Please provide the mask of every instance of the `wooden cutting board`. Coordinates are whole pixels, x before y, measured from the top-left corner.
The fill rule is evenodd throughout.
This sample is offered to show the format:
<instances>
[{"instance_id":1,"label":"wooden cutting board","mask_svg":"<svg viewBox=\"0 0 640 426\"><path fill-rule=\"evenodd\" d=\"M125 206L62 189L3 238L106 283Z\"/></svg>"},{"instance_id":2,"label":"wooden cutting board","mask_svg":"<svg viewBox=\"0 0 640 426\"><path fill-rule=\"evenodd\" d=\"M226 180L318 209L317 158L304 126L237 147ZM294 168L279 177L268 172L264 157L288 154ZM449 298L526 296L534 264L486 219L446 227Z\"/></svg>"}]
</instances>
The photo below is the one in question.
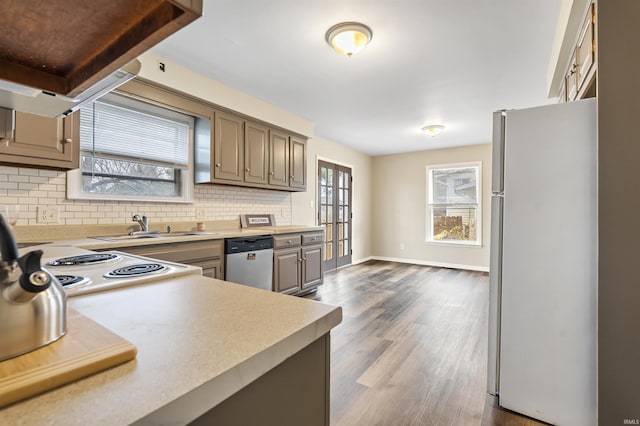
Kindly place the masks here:
<instances>
[{"instance_id":1,"label":"wooden cutting board","mask_svg":"<svg viewBox=\"0 0 640 426\"><path fill-rule=\"evenodd\" d=\"M23 355L0 362L0 407L49 390L136 358L137 349L133 344L72 309L68 309L68 331L62 338L48 345Z\"/></svg>"}]
</instances>

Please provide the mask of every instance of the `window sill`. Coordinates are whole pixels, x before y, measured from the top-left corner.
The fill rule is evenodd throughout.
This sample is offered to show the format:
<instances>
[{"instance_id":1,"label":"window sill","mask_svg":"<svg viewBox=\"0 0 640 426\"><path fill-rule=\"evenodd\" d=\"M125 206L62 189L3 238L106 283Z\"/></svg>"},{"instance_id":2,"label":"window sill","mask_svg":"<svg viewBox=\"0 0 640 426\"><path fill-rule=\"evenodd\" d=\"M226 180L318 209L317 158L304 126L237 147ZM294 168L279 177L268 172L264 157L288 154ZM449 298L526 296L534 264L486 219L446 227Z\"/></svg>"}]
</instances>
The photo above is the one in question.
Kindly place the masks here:
<instances>
[{"instance_id":1,"label":"window sill","mask_svg":"<svg viewBox=\"0 0 640 426\"><path fill-rule=\"evenodd\" d=\"M483 247L481 242L469 242L465 241L445 240L426 240L425 243L430 245L443 246L441 245L452 246L457 246L475 248L481 248Z\"/></svg>"}]
</instances>

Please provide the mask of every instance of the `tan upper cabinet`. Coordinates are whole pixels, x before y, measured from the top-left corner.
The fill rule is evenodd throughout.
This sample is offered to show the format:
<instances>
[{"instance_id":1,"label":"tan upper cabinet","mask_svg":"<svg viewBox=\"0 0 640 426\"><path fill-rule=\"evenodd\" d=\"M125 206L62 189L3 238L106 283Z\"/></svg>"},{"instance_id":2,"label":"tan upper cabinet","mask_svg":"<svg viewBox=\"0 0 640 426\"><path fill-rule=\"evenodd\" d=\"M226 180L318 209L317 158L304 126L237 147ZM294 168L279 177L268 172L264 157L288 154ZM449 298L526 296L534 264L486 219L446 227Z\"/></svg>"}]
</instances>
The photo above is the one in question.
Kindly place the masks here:
<instances>
[{"instance_id":1,"label":"tan upper cabinet","mask_svg":"<svg viewBox=\"0 0 640 426\"><path fill-rule=\"evenodd\" d=\"M578 92L584 92L587 86L594 78L592 71L595 71L596 51L595 46L595 5L592 4L583 24L575 51L576 77Z\"/></svg>"},{"instance_id":2,"label":"tan upper cabinet","mask_svg":"<svg viewBox=\"0 0 640 426\"><path fill-rule=\"evenodd\" d=\"M244 168L244 181L248 183L261 184L268 184L269 149L269 129L265 126L253 122L245 121Z\"/></svg>"},{"instance_id":3,"label":"tan upper cabinet","mask_svg":"<svg viewBox=\"0 0 640 426\"><path fill-rule=\"evenodd\" d=\"M289 185L294 188L306 189L306 141L291 135L290 140L290 177Z\"/></svg>"},{"instance_id":4,"label":"tan upper cabinet","mask_svg":"<svg viewBox=\"0 0 640 426\"><path fill-rule=\"evenodd\" d=\"M230 114L219 112L215 112L214 141L214 178L224 180L242 182L244 174L244 141L243 122L242 118Z\"/></svg>"},{"instance_id":5,"label":"tan upper cabinet","mask_svg":"<svg viewBox=\"0 0 640 426\"><path fill-rule=\"evenodd\" d=\"M567 46L565 59L571 57L567 65L562 64L562 56L559 60L555 75L564 69L564 76L562 82L555 87L560 102L571 101L596 96L596 74L597 70L596 39L597 26L596 21L596 4L591 1L585 15L583 8L579 15L572 15L570 21L572 25L570 31L569 26L562 46Z\"/></svg>"},{"instance_id":6,"label":"tan upper cabinet","mask_svg":"<svg viewBox=\"0 0 640 426\"><path fill-rule=\"evenodd\" d=\"M73 169L79 167L79 113L75 113L63 119L58 119L19 112L15 112L13 137L4 141L0 146L0 163L59 169Z\"/></svg>"},{"instance_id":7,"label":"tan upper cabinet","mask_svg":"<svg viewBox=\"0 0 640 426\"><path fill-rule=\"evenodd\" d=\"M289 187L289 157L290 153L289 144L289 135L275 130L271 130L270 135L270 147L269 170L269 184L274 186Z\"/></svg>"}]
</instances>

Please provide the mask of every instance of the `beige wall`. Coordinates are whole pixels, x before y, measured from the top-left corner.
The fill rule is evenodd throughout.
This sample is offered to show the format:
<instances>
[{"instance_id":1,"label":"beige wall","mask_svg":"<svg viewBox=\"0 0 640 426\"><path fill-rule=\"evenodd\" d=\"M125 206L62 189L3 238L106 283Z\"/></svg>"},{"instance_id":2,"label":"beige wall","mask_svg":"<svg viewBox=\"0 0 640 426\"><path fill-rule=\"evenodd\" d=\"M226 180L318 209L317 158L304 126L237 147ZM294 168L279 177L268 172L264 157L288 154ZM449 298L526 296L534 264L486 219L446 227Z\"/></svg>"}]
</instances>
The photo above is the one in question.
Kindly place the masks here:
<instances>
[{"instance_id":1,"label":"beige wall","mask_svg":"<svg viewBox=\"0 0 640 426\"><path fill-rule=\"evenodd\" d=\"M148 52L138 58L142 64L139 77L146 79L238 112L303 135L309 137L313 136L313 123L301 117L216 81L206 77L183 66ZM165 72L160 71L158 65L161 60L165 65Z\"/></svg>"},{"instance_id":2,"label":"beige wall","mask_svg":"<svg viewBox=\"0 0 640 426\"><path fill-rule=\"evenodd\" d=\"M438 266L448 266L482 270L488 270L489 262L491 157L491 145L487 144L448 149L426 151L376 157L372 160L374 172L372 182L373 201L372 208L372 250L376 257L410 261ZM426 165L461 163L461 162L482 161L482 247L435 244L426 242Z\"/></svg>"},{"instance_id":3,"label":"beige wall","mask_svg":"<svg viewBox=\"0 0 640 426\"><path fill-rule=\"evenodd\" d=\"M636 0L602 0L597 3L598 13L597 47L598 135L598 325L598 425L637 424L640 418L640 340L639 336L640 318L640 281L638 277L638 242L640 238L640 229L637 225L640 202L638 186L638 160L640 156L640 146L637 129L640 112L640 79L634 73L640 67L639 42L640 2Z\"/></svg>"},{"instance_id":4,"label":"beige wall","mask_svg":"<svg viewBox=\"0 0 640 426\"><path fill-rule=\"evenodd\" d=\"M352 259L354 263L367 259L372 256L371 247L371 218L372 196L371 192L372 164L372 157L331 141L317 137L308 140L307 172L308 180L306 193L293 193L291 197L292 207L291 218L292 224L315 225L317 212L316 208L317 196L317 160L319 159L332 162L351 167L353 174L353 235L352 244L353 252Z\"/></svg>"}]
</instances>

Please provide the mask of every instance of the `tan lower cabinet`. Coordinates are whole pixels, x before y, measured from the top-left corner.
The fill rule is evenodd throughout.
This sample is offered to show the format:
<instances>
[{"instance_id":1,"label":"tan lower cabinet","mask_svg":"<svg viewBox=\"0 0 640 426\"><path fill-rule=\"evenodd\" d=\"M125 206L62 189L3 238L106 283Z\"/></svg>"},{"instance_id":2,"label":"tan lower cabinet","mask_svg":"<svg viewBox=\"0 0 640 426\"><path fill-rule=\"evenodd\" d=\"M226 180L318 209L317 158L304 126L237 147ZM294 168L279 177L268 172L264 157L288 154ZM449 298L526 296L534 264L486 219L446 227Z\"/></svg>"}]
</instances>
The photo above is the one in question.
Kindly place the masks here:
<instances>
[{"instance_id":1,"label":"tan lower cabinet","mask_svg":"<svg viewBox=\"0 0 640 426\"><path fill-rule=\"evenodd\" d=\"M289 294L303 294L315 290L323 281L323 264L322 247L323 236L322 232L301 233L278 235L274 236L274 258L273 279L274 291Z\"/></svg>"},{"instance_id":2,"label":"tan lower cabinet","mask_svg":"<svg viewBox=\"0 0 640 426\"><path fill-rule=\"evenodd\" d=\"M35 166L43 168L70 169L79 168L79 113L75 113L63 119L58 119L20 112L16 111L13 116L14 122L14 128L13 137L0 144L0 162L8 164Z\"/></svg>"},{"instance_id":3,"label":"tan lower cabinet","mask_svg":"<svg viewBox=\"0 0 640 426\"><path fill-rule=\"evenodd\" d=\"M150 257L155 259L168 261L202 267L203 271L203 276L219 279L224 279L224 264L223 260L224 244L224 240L206 240L204 241L195 241L138 246L124 247L118 247L117 250L133 254Z\"/></svg>"},{"instance_id":4,"label":"tan lower cabinet","mask_svg":"<svg viewBox=\"0 0 640 426\"><path fill-rule=\"evenodd\" d=\"M299 247L294 248L274 250L274 291L282 293L291 294L297 293L300 289L301 252Z\"/></svg>"}]
</instances>

